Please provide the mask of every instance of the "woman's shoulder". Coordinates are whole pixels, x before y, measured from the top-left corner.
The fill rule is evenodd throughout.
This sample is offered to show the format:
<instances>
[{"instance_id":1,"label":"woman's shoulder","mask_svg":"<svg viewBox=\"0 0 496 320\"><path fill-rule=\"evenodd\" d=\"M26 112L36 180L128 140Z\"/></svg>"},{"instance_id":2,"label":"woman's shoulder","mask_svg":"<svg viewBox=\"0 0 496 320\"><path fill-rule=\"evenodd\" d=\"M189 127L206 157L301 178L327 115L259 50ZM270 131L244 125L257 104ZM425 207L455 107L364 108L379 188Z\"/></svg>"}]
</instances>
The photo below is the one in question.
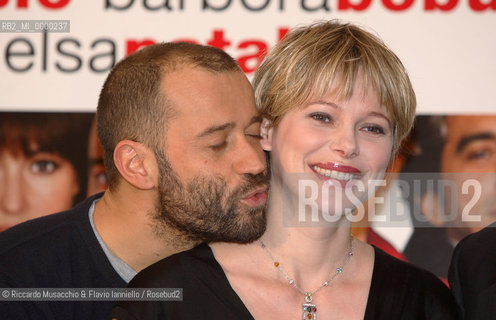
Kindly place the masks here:
<instances>
[{"instance_id":1,"label":"woman's shoulder","mask_svg":"<svg viewBox=\"0 0 496 320\"><path fill-rule=\"evenodd\" d=\"M215 259L209 246L204 243L191 249L167 257L153 264L139 272L132 280L129 284L129 287L143 288L147 287L172 287L179 284L182 287L193 279L207 273L215 273L219 267Z\"/></svg>"},{"instance_id":2,"label":"woman's shoulder","mask_svg":"<svg viewBox=\"0 0 496 320\"><path fill-rule=\"evenodd\" d=\"M203 244L192 249L168 257L139 272L127 287L138 288L165 288L177 290L182 290L180 301L157 300L151 301L142 300L134 301L118 301L115 306L112 315L119 319L202 319L206 318L233 319L252 319L251 315L231 287L221 267L216 260L210 246Z\"/></svg>"},{"instance_id":3,"label":"woman's shoulder","mask_svg":"<svg viewBox=\"0 0 496 320\"><path fill-rule=\"evenodd\" d=\"M457 308L451 293L449 289L440 279L430 272L406 262L393 257L389 255L380 249L374 247L375 255L374 269L369 296L369 307L373 310L381 310L381 314L386 308L390 313L396 315L394 319L458 319Z\"/></svg>"}]
</instances>

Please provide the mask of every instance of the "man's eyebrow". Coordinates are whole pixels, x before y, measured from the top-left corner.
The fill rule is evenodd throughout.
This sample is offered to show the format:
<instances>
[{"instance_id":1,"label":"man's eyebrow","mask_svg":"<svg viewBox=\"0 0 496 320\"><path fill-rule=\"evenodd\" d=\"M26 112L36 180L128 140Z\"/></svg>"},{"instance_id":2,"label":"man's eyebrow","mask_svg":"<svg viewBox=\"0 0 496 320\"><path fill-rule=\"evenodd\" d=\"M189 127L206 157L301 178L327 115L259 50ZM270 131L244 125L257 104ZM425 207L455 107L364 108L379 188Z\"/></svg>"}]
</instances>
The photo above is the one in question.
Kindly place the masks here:
<instances>
[{"instance_id":1,"label":"man's eyebrow","mask_svg":"<svg viewBox=\"0 0 496 320\"><path fill-rule=\"evenodd\" d=\"M458 143L456 148L456 152L459 153L463 150L466 146L475 141L486 140L492 140L490 139L496 140L496 136L494 134L490 133L478 133L480 134L475 134L467 136L461 138Z\"/></svg>"},{"instance_id":2,"label":"man's eyebrow","mask_svg":"<svg viewBox=\"0 0 496 320\"><path fill-rule=\"evenodd\" d=\"M197 135L196 138L201 138L219 131L221 131L235 127L235 123L231 122L227 123L225 123L225 124L212 126L206 129ZM252 125L254 123L260 122L262 121L262 117L258 115L256 115L250 119L248 126Z\"/></svg>"},{"instance_id":3,"label":"man's eyebrow","mask_svg":"<svg viewBox=\"0 0 496 320\"><path fill-rule=\"evenodd\" d=\"M224 123L226 124L212 126L206 129L197 135L196 138L201 138L216 132L225 130L229 128L232 128L236 125L232 122L228 122L230 123Z\"/></svg>"},{"instance_id":4,"label":"man's eyebrow","mask_svg":"<svg viewBox=\"0 0 496 320\"><path fill-rule=\"evenodd\" d=\"M253 117L252 118L249 123L248 126L252 125L253 124L258 122L262 122L262 117L259 115L257 115Z\"/></svg>"}]
</instances>

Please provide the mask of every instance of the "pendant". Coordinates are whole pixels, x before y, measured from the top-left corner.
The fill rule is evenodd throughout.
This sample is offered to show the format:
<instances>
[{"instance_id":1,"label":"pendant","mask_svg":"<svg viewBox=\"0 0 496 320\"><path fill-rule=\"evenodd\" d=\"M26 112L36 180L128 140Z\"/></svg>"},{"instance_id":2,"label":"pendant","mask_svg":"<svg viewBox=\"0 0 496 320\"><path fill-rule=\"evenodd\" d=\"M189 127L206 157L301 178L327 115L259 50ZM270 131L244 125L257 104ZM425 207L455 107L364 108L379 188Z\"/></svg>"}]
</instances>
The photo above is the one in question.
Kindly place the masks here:
<instances>
[{"instance_id":1,"label":"pendant","mask_svg":"<svg viewBox=\"0 0 496 320\"><path fill-rule=\"evenodd\" d=\"M308 292L307 293L305 297L305 303L302 304L302 320L316 320L317 318L317 313L316 315L317 310L316 305L311 303L312 301L312 293Z\"/></svg>"},{"instance_id":2,"label":"pendant","mask_svg":"<svg viewBox=\"0 0 496 320\"><path fill-rule=\"evenodd\" d=\"M303 309L302 320L315 320L317 319L316 310L317 312L316 306L315 304L307 303L303 303L302 306Z\"/></svg>"}]
</instances>

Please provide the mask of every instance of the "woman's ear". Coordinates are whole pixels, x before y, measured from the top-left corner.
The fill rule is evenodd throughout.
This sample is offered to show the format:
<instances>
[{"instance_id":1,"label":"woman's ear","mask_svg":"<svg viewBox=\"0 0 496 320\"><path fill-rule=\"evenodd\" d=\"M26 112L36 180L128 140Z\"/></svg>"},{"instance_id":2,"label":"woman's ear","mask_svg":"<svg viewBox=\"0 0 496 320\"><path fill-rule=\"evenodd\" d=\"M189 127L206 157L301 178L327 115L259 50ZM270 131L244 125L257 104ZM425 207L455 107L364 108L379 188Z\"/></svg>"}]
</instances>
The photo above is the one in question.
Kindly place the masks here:
<instances>
[{"instance_id":1,"label":"woman's ear","mask_svg":"<svg viewBox=\"0 0 496 320\"><path fill-rule=\"evenodd\" d=\"M273 128L272 123L269 119L263 118L261 126L261 134L262 138L260 143L261 143L262 148L266 151L271 151L272 149L272 142Z\"/></svg>"},{"instance_id":2,"label":"woman's ear","mask_svg":"<svg viewBox=\"0 0 496 320\"><path fill-rule=\"evenodd\" d=\"M114 150L114 163L121 176L130 184L139 189L146 190L154 188L156 184L157 166L155 156L153 152L142 144L131 140L124 140L119 142Z\"/></svg>"}]
</instances>

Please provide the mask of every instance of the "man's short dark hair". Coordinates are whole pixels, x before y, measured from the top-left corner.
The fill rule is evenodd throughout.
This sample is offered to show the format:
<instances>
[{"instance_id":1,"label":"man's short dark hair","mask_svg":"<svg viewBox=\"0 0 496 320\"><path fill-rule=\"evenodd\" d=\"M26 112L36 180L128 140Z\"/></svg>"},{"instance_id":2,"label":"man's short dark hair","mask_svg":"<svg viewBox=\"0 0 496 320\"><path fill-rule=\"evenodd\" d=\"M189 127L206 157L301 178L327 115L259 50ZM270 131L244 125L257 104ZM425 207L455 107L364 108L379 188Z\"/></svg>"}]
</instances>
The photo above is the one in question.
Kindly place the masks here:
<instances>
[{"instance_id":1,"label":"man's short dark hair","mask_svg":"<svg viewBox=\"0 0 496 320\"><path fill-rule=\"evenodd\" d=\"M146 47L130 55L118 63L112 70L106 80L100 94L97 111L97 121L98 135L104 150L104 162L106 167L110 189L116 185L119 175L113 161L113 152L118 142L127 139L141 143L154 150L163 145L164 132L170 107L164 92L160 90L163 79L168 73L185 66L198 67L214 72L226 72L241 71L236 61L226 53L218 48L182 42L183 43L163 43Z\"/></svg>"}]
</instances>

